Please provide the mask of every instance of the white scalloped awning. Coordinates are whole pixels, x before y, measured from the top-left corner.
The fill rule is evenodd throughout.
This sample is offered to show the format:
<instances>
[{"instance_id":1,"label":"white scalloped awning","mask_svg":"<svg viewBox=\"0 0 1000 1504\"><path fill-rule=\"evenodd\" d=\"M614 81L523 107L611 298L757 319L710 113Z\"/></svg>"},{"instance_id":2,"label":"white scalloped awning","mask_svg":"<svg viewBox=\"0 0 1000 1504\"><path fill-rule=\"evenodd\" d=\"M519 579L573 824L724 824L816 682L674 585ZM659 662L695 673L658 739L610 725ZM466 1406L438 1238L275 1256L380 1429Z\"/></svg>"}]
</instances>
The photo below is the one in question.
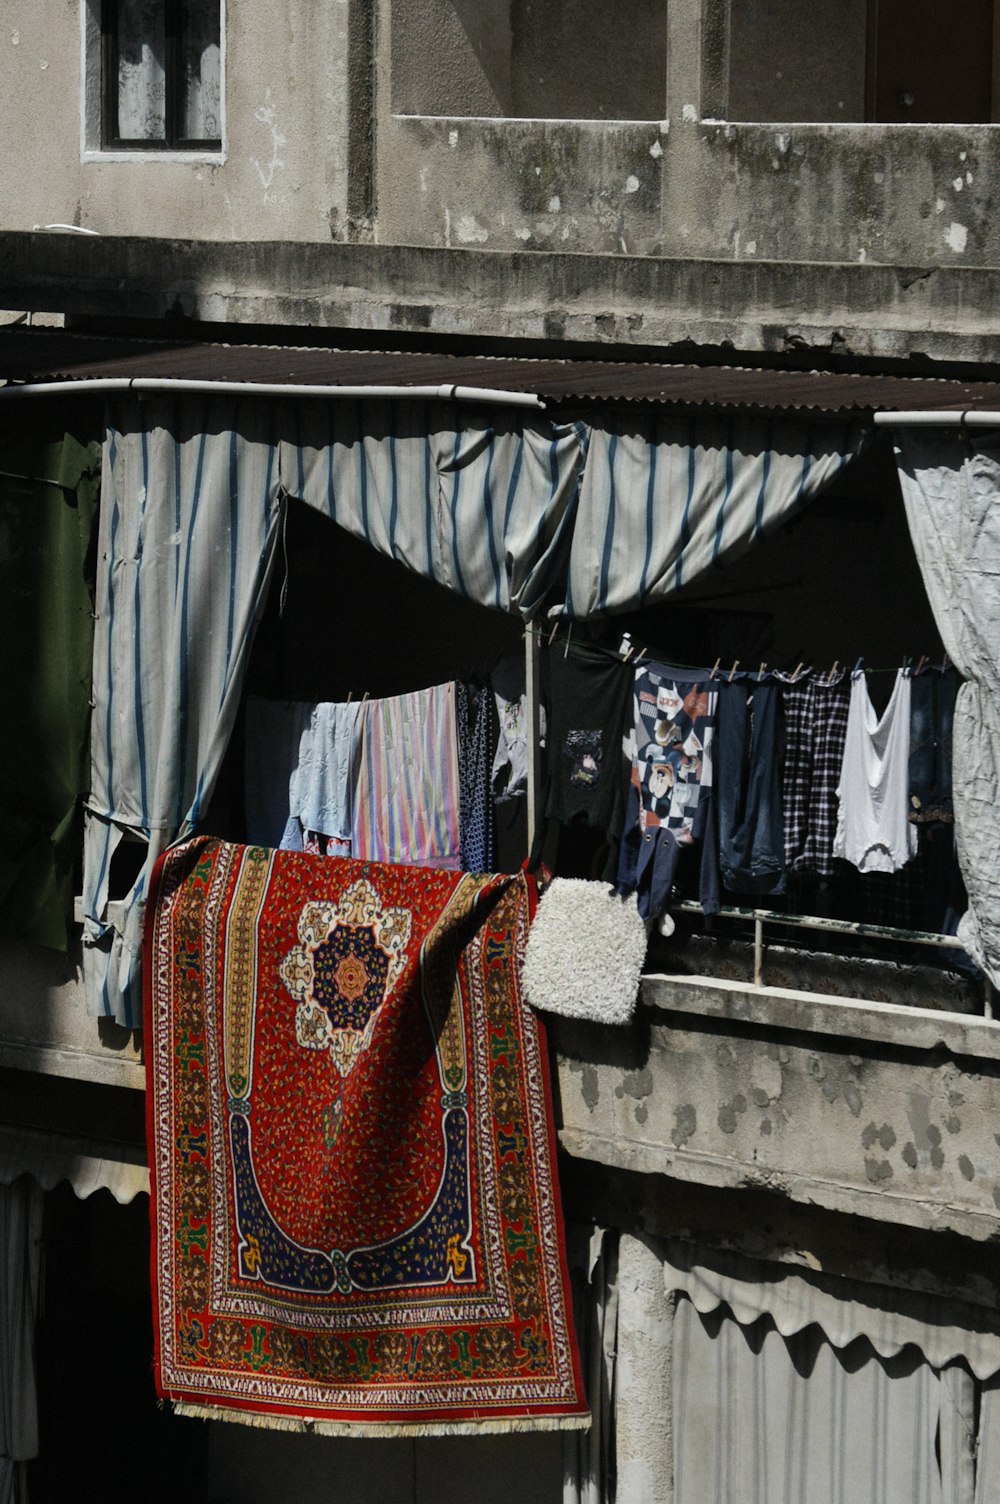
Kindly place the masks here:
<instances>
[{"instance_id":1,"label":"white scalloped awning","mask_svg":"<svg viewBox=\"0 0 1000 1504\"><path fill-rule=\"evenodd\" d=\"M149 1192L149 1175L143 1147L106 1140L0 1124L0 1184L9 1184L23 1174L30 1174L46 1191L67 1180L81 1200L102 1189L108 1190L118 1203L124 1204L133 1200L136 1195Z\"/></svg>"},{"instance_id":2,"label":"white scalloped awning","mask_svg":"<svg viewBox=\"0 0 1000 1504\"><path fill-rule=\"evenodd\" d=\"M788 1337L815 1323L835 1348L843 1349L860 1336L866 1338L882 1358L892 1357L913 1343L934 1369L964 1358L977 1378L986 1379L1000 1371L1000 1320L991 1320L988 1312L972 1305L888 1286L869 1284L714 1251L672 1241L665 1243L664 1277L667 1290L685 1292L700 1313L706 1314L725 1304L740 1325L747 1326L768 1314L781 1336Z\"/></svg>"}]
</instances>

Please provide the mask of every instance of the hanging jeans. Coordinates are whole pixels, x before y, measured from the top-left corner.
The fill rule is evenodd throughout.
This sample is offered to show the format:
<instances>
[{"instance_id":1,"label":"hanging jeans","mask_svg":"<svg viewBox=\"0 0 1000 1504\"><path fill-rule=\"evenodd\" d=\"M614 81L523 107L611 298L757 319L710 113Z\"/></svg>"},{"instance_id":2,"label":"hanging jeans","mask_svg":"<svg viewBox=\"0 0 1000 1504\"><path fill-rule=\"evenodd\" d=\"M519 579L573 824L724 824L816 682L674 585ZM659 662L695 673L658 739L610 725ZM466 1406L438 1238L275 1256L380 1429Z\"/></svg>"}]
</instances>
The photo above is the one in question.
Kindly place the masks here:
<instances>
[{"instance_id":1,"label":"hanging jeans","mask_svg":"<svg viewBox=\"0 0 1000 1504\"><path fill-rule=\"evenodd\" d=\"M777 742L781 689L774 681L721 682L719 692L716 752L717 777L716 790L720 873L723 886L735 894L782 894L786 886L781 776Z\"/></svg>"},{"instance_id":2,"label":"hanging jeans","mask_svg":"<svg viewBox=\"0 0 1000 1504\"><path fill-rule=\"evenodd\" d=\"M909 786L911 810L917 820L951 820L953 816L951 771L952 728L959 677L956 670L949 668L943 672L929 669L911 679Z\"/></svg>"}]
</instances>

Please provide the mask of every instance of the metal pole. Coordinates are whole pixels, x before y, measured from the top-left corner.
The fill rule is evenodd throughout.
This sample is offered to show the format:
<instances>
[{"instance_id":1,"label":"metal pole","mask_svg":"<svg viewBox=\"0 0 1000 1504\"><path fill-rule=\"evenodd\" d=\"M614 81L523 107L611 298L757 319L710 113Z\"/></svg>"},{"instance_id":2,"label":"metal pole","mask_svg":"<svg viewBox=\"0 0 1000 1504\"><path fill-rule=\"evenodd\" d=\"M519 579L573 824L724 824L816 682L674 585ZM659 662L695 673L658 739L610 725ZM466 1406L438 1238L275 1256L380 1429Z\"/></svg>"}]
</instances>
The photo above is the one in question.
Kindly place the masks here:
<instances>
[{"instance_id":1,"label":"metal pole","mask_svg":"<svg viewBox=\"0 0 1000 1504\"><path fill-rule=\"evenodd\" d=\"M140 377L103 377L32 383L10 383L0 386L0 399L44 395L121 391L253 395L298 398L307 397L461 401L543 409L545 404L536 394L453 385L374 385L290 384L238 381Z\"/></svg>"},{"instance_id":2,"label":"metal pole","mask_svg":"<svg viewBox=\"0 0 1000 1504\"><path fill-rule=\"evenodd\" d=\"M762 976L763 954L763 918L758 914L754 921L754 986L763 986Z\"/></svg>"},{"instance_id":3,"label":"metal pole","mask_svg":"<svg viewBox=\"0 0 1000 1504\"><path fill-rule=\"evenodd\" d=\"M528 854L534 849L536 835L540 828L541 812L540 805L542 781L540 708L540 631L529 621L525 626L524 638L526 699L526 718L529 741L529 752L527 774L527 832Z\"/></svg>"},{"instance_id":4,"label":"metal pole","mask_svg":"<svg viewBox=\"0 0 1000 1504\"><path fill-rule=\"evenodd\" d=\"M725 906L719 910L718 917L746 921L759 919L773 925L790 928L804 928L856 937L866 937L886 941L895 941L942 948L964 949L957 936L941 934L811 916L805 916L764 909L747 909ZM700 914L702 910L700 903L692 900L685 900L676 906L683 911Z\"/></svg>"},{"instance_id":5,"label":"metal pole","mask_svg":"<svg viewBox=\"0 0 1000 1504\"><path fill-rule=\"evenodd\" d=\"M873 415L874 426L903 427L1000 427L1000 412L976 410L953 411L939 410L923 411L876 411Z\"/></svg>"}]
</instances>

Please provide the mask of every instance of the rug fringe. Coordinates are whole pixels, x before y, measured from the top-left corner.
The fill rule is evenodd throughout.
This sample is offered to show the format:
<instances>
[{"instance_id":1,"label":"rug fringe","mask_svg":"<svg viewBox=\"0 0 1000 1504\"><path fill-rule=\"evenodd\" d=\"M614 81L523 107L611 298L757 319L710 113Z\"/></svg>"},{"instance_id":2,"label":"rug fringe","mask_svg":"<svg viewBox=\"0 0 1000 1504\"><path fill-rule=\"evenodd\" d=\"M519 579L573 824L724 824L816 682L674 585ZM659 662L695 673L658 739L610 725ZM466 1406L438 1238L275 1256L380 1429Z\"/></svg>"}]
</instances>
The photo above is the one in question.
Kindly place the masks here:
<instances>
[{"instance_id":1,"label":"rug fringe","mask_svg":"<svg viewBox=\"0 0 1000 1504\"><path fill-rule=\"evenodd\" d=\"M410 1438L519 1433L566 1430L587 1430L591 1424L591 1415L486 1418L466 1421L415 1423L376 1423L315 1420L242 1411L225 1406L214 1407L174 1400L173 1409L176 1414L202 1420L235 1422L257 1428L334 1437L381 1438Z\"/></svg>"}]
</instances>

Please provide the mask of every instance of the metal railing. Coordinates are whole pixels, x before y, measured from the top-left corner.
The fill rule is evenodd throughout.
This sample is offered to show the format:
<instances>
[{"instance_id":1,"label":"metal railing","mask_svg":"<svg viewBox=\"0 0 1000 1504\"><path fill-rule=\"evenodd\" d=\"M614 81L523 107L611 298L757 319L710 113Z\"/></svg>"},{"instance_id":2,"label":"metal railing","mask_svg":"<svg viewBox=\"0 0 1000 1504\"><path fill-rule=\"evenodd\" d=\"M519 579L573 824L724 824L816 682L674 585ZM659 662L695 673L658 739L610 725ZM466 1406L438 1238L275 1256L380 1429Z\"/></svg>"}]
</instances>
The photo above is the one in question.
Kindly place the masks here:
<instances>
[{"instance_id":1,"label":"metal railing","mask_svg":"<svg viewBox=\"0 0 1000 1504\"><path fill-rule=\"evenodd\" d=\"M723 906L716 917L754 923L754 986L763 986L764 948L764 925L828 932L852 938L867 938L886 943L902 943L944 949L964 950L961 941L955 936L816 916L798 915L765 909ZM984 1018L994 1018L993 994L994 990L988 977L984 977ZM681 911L701 915L703 911L700 904L690 899L676 905Z\"/></svg>"}]
</instances>

